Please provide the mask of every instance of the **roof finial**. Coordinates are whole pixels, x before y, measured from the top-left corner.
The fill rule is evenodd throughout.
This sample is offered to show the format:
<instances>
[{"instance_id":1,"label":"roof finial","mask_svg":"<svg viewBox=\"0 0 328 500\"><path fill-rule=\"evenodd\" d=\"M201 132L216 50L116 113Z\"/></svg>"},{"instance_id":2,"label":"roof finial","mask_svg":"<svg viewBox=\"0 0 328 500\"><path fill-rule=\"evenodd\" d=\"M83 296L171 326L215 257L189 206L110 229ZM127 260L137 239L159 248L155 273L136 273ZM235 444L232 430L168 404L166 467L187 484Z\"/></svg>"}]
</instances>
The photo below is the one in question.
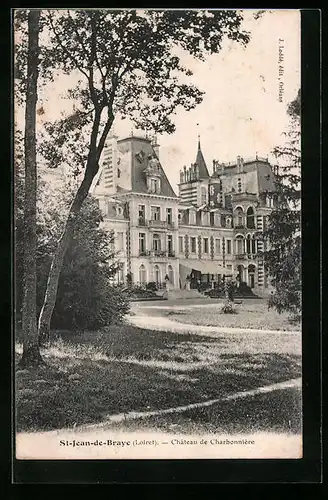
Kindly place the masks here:
<instances>
[{"instance_id":1,"label":"roof finial","mask_svg":"<svg viewBox=\"0 0 328 500\"><path fill-rule=\"evenodd\" d=\"M195 124L197 125L198 135L198 150L202 149L201 148L200 143L200 138L199 127L199 123Z\"/></svg>"}]
</instances>

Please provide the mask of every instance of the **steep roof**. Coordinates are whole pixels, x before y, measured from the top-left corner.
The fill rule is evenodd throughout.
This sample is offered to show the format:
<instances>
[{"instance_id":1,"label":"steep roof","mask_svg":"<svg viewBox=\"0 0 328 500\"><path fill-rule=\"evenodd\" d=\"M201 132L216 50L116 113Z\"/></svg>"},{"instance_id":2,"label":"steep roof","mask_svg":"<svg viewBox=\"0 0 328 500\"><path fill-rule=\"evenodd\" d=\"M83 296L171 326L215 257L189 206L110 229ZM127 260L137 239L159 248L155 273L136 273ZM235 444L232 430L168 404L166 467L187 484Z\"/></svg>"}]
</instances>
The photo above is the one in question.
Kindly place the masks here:
<instances>
[{"instance_id":1,"label":"steep roof","mask_svg":"<svg viewBox=\"0 0 328 500\"><path fill-rule=\"evenodd\" d=\"M198 147L196 159L195 163L198 165L199 169L199 177L200 179L209 177L209 174L203 154L201 148L200 141L200 137L198 140Z\"/></svg>"},{"instance_id":2,"label":"steep roof","mask_svg":"<svg viewBox=\"0 0 328 500\"><path fill-rule=\"evenodd\" d=\"M258 173L258 185L259 193L266 192L273 192L276 190L276 186L275 181L276 181L275 176L271 168L270 164L260 163L262 164L259 164L257 169Z\"/></svg>"},{"instance_id":3,"label":"steep roof","mask_svg":"<svg viewBox=\"0 0 328 500\"><path fill-rule=\"evenodd\" d=\"M148 194L146 178L144 171L148 165L149 157L154 157L158 158L149 139L138 137L129 137L129 138L118 141L118 144L129 141L131 149L131 171L132 191L135 192ZM160 195L171 197L177 197L169 181L161 164L159 166L161 174L161 190Z\"/></svg>"}]
</instances>

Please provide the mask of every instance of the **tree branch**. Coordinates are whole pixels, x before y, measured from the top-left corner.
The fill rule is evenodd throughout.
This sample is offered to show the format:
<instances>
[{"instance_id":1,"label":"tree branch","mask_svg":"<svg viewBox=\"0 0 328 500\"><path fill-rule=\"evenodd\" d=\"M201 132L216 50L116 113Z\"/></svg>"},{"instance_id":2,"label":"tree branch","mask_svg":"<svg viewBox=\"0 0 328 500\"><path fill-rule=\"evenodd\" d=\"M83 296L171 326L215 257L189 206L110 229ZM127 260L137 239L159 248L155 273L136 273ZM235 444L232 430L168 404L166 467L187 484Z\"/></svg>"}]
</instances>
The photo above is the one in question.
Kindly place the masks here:
<instances>
[{"instance_id":1,"label":"tree branch","mask_svg":"<svg viewBox=\"0 0 328 500\"><path fill-rule=\"evenodd\" d=\"M60 36L56 31L53 23L52 16L49 12L48 17L50 25L52 30L55 35L57 42L62 49L65 53L72 61L75 65L78 70L88 79L88 75L77 61L75 57L73 56L73 52L68 50L62 42Z\"/></svg>"},{"instance_id":2,"label":"tree branch","mask_svg":"<svg viewBox=\"0 0 328 500\"><path fill-rule=\"evenodd\" d=\"M83 40L80 35L77 28L73 18L72 17L70 13L70 11L68 11L68 16L70 19L72 23L72 26L78 40L78 41L82 48L85 54L85 58L88 59L90 55L83 42Z\"/></svg>"}]
</instances>

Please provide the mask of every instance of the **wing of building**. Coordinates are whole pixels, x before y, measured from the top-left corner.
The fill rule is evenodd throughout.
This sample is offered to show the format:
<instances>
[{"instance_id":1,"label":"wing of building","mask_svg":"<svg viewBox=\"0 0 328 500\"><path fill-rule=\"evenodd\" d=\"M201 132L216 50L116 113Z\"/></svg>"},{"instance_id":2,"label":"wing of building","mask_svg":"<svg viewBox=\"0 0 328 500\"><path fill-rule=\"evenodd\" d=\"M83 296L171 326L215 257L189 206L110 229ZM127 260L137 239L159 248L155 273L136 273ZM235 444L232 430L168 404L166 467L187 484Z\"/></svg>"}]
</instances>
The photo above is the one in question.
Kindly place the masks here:
<instances>
[{"instance_id":1,"label":"wing of building","mask_svg":"<svg viewBox=\"0 0 328 500\"><path fill-rule=\"evenodd\" d=\"M132 283L169 282L172 288L184 288L188 282L195 288L201 281L213 286L225 275L231 275L245 282L259 294L265 294L269 290L263 261L256 256L264 248L260 235L265 227L267 217L277 202L275 187L275 173L267 159L256 157L244 160L239 155L234 163L224 164L214 160L210 174L198 140L195 162L180 171L179 196L177 196L169 182L159 158L159 145L148 138L133 136L118 140L114 135L108 139L101 162L101 167L92 189L104 214L104 227L115 232L115 246L121 266L117 279L121 282L132 279Z\"/></svg>"}]
</instances>

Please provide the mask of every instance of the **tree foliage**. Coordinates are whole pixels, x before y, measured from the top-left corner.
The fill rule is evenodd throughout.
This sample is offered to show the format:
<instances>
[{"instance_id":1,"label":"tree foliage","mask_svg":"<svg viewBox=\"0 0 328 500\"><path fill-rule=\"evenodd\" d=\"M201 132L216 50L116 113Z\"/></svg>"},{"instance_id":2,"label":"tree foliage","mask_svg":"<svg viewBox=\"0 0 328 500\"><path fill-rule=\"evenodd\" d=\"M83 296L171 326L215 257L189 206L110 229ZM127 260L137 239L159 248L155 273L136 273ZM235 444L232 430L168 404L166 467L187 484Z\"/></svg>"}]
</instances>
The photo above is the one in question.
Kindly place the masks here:
<instances>
[{"instance_id":1,"label":"tree foliage","mask_svg":"<svg viewBox=\"0 0 328 500\"><path fill-rule=\"evenodd\" d=\"M86 200L77 219L73 236L65 256L59 281L57 298L52 319L52 327L59 329L88 329L95 330L110 324L114 321L120 321L128 310L128 296L122 288L113 284L112 280L119 268L115 253L112 247L114 236L113 232L109 232L101 228L102 214L95 199L89 196ZM38 303L41 308L48 273L51 263L52 253L47 253L43 250L39 257L39 286ZM52 250L55 251L55 243Z\"/></svg>"},{"instance_id":2,"label":"tree foliage","mask_svg":"<svg viewBox=\"0 0 328 500\"><path fill-rule=\"evenodd\" d=\"M301 104L299 91L297 96L288 107L288 112L291 118L289 129L285 134L286 140L284 145L276 148L274 152L278 161L279 169L276 175L276 187L278 195L278 206L273 210L268 219L268 226L263 236L268 242L267 249L264 254L266 268L271 278L271 282L274 288L274 292L269 300L269 307L273 307L279 312L286 311L298 316L301 310L301 289L302 285L301 272L301 161L300 138L300 120Z\"/></svg>"},{"instance_id":3,"label":"tree foliage","mask_svg":"<svg viewBox=\"0 0 328 500\"><path fill-rule=\"evenodd\" d=\"M203 92L191 83L192 71L183 65L179 53L187 53L200 60L205 60L207 55L219 52L225 36L243 44L248 43L249 35L241 29L242 17L237 11L147 11L125 10L119 11L103 10L73 11L69 10L60 12L45 11L43 15L48 24L50 42L44 60L46 66L51 62L57 69L67 74L76 75L76 85L68 90L66 98L75 102L74 110L57 121L46 123L40 149L48 164L53 167L68 162L81 170L85 167L90 149L97 144L97 161L114 117L131 120L138 129L172 133L175 129L173 117L179 106L189 111L202 101Z\"/></svg>"},{"instance_id":4,"label":"tree foliage","mask_svg":"<svg viewBox=\"0 0 328 500\"><path fill-rule=\"evenodd\" d=\"M43 305L39 319L39 330L42 335L49 335L50 321L55 304L60 273L77 216L87 196L93 180L99 169L99 163L106 139L115 117L128 118L139 128L160 133L172 133L175 129L173 117L179 106L189 111L202 101L202 91L187 80L193 75L189 68L184 67L178 54L179 50L201 60L220 51L224 37L244 44L248 43L249 35L241 30L242 16L237 11L155 10L90 10L41 11L47 33L47 46L40 61L46 75L49 68L71 76L77 76L76 85L69 90L67 97L74 102L75 109L58 120L44 125L44 133L40 145L40 152L47 163L53 167L63 164L71 164L76 175L82 173L81 183L72 202L65 227L58 241L58 246L51 265Z\"/></svg>"},{"instance_id":5,"label":"tree foliage","mask_svg":"<svg viewBox=\"0 0 328 500\"><path fill-rule=\"evenodd\" d=\"M102 214L95 199L89 196L85 202L76 222L75 230L65 257L59 283L59 290L52 320L52 327L59 329L97 329L121 319L128 310L128 296L122 288L114 285L113 280L119 265L112 245L114 236L112 232L105 231L101 226L103 219ZM38 187L37 214L37 250L36 254L37 272L37 312L41 310L47 278L53 255L56 250L58 238L65 224L65 220L71 199L74 195L67 186L53 188L54 181L50 182L39 176ZM21 277L23 248L22 242L23 220L22 214L24 183L24 178L21 174L21 168L17 168L18 180L16 184L16 201L15 205L17 210L15 222L16 250L15 264L16 272L16 315L18 322L21 316L22 296L20 276Z\"/></svg>"}]
</instances>

